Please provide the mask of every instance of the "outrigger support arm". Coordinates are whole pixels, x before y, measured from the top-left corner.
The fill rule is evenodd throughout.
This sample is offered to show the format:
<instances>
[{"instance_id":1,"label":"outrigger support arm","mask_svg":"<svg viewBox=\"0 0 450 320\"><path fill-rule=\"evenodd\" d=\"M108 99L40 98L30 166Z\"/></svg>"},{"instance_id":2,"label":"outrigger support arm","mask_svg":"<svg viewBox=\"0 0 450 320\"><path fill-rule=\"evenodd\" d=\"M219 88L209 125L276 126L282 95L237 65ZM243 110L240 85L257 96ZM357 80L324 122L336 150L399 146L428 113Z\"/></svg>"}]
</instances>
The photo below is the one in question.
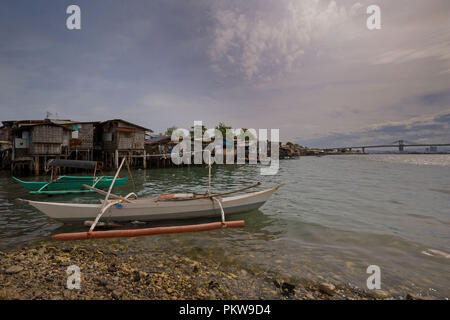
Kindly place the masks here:
<instances>
[{"instance_id":1,"label":"outrigger support arm","mask_svg":"<svg viewBox=\"0 0 450 320\"><path fill-rule=\"evenodd\" d=\"M91 226L88 233L92 233L95 227L99 220L106 211L113 205L115 205L115 203L108 203L108 199L111 193L111 191L117 178L122 167L126 160L126 157L124 157L116 173L107 193L104 201L101 207L101 211L100 212L97 216L94 222Z\"/></svg>"},{"instance_id":2,"label":"outrigger support arm","mask_svg":"<svg viewBox=\"0 0 450 320\"><path fill-rule=\"evenodd\" d=\"M128 199L128 197L136 194L132 193L130 194L125 197L120 196L112 193L110 193L110 196L115 198L123 200L123 201L131 203L132 201ZM92 187L88 185L84 185L82 186L88 189L92 190L98 193L103 195L107 195L107 192L103 190L93 187Z\"/></svg>"},{"instance_id":3,"label":"outrigger support arm","mask_svg":"<svg viewBox=\"0 0 450 320\"><path fill-rule=\"evenodd\" d=\"M102 207L101 211L97 216L94 222L91 226L89 230L89 233L93 232L94 229L102 215L112 206L116 204L113 202L110 203L109 202L106 206Z\"/></svg>"},{"instance_id":4,"label":"outrigger support arm","mask_svg":"<svg viewBox=\"0 0 450 320\"><path fill-rule=\"evenodd\" d=\"M221 212L222 224L225 224L225 215L221 200L221 199L215 197L211 197L211 198L213 201L217 201L217 202L219 205Z\"/></svg>"}]
</instances>

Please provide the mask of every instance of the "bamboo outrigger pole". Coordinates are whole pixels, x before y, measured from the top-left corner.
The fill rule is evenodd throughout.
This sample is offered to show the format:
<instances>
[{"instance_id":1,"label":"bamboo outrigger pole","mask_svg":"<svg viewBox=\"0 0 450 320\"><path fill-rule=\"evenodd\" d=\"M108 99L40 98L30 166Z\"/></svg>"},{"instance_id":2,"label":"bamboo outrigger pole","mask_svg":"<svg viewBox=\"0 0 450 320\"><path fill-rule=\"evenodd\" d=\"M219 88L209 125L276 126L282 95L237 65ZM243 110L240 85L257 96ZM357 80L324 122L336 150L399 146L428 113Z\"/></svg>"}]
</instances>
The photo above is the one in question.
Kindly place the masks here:
<instances>
[{"instance_id":1,"label":"bamboo outrigger pole","mask_svg":"<svg viewBox=\"0 0 450 320\"><path fill-rule=\"evenodd\" d=\"M142 229L120 230L97 231L93 232L65 233L51 236L53 240L65 241L76 240L98 239L103 238L132 237L156 235L161 234L194 232L207 231L225 228L236 228L245 227L245 221L242 220L238 221L234 221L218 222L202 224L181 226L163 227L159 227Z\"/></svg>"}]
</instances>

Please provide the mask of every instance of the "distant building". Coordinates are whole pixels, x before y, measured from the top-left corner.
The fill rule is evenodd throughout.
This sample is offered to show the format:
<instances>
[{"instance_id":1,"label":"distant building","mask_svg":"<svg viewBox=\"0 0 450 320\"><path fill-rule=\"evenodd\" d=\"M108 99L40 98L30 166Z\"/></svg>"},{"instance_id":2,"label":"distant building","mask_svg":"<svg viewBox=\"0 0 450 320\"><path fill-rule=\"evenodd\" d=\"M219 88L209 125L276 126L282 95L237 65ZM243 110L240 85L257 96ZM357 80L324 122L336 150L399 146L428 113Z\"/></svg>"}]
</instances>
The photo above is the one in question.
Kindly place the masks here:
<instances>
[{"instance_id":1,"label":"distant building","mask_svg":"<svg viewBox=\"0 0 450 320\"><path fill-rule=\"evenodd\" d=\"M108 120L100 123L98 127L98 137L101 142L101 147L104 151L127 150L144 150L145 135L147 131L149 132L153 132L152 130L132 123L121 119L114 119L112 120Z\"/></svg>"},{"instance_id":2,"label":"distant building","mask_svg":"<svg viewBox=\"0 0 450 320\"><path fill-rule=\"evenodd\" d=\"M144 168L146 163L145 152L145 140L146 132L153 132L152 130L130 122L120 119L115 119L102 122L98 124L96 132L96 142L97 140L96 148L102 151L102 157L108 166L118 167L119 163L119 157L129 156L130 162L134 162L137 158L142 157Z\"/></svg>"},{"instance_id":3,"label":"distant building","mask_svg":"<svg viewBox=\"0 0 450 320\"><path fill-rule=\"evenodd\" d=\"M3 125L0 129L0 165L4 167L10 163L13 173L16 168L21 172L25 170L33 171L37 174L43 171L46 161L51 158L59 158L102 161L107 166L118 166L119 157L128 156L130 164L141 164L141 159L145 163L145 133L153 131L146 128L121 119L115 119L102 122L85 122L56 119L3 121Z\"/></svg>"},{"instance_id":4,"label":"distant building","mask_svg":"<svg viewBox=\"0 0 450 320\"><path fill-rule=\"evenodd\" d=\"M93 160L94 156L95 132L97 127L100 122L82 122L67 120L51 120L52 122L63 126L68 129L72 130L71 135L69 139L69 152L71 157L75 157L75 159L88 160Z\"/></svg>"},{"instance_id":5,"label":"distant building","mask_svg":"<svg viewBox=\"0 0 450 320\"><path fill-rule=\"evenodd\" d=\"M145 149L147 154L164 154L168 153L171 147L170 145L171 141L171 136L155 136L145 140Z\"/></svg>"},{"instance_id":6,"label":"distant building","mask_svg":"<svg viewBox=\"0 0 450 320\"><path fill-rule=\"evenodd\" d=\"M37 173L45 167L45 162L48 157L58 157L63 156L67 157L69 153L69 141L72 130L58 124L54 123L48 119L43 120L32 120L10 121L2 121L5 128L1 131L8 131L12 151L10 159L13 173L16 166L27 167Z\"/></svg>"}]
</instances>

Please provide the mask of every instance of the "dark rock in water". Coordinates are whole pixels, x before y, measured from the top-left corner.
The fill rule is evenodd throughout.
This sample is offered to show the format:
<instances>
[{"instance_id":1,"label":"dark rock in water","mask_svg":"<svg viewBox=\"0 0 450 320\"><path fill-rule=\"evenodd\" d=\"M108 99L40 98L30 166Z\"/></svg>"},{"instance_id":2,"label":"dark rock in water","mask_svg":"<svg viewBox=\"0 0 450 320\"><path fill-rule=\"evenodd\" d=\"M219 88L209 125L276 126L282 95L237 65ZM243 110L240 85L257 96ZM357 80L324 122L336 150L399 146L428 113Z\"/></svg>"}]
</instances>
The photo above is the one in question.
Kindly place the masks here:
<instances>
[{"instance_id":1,"label":"dark rock in water","mask_svg":"<svg viewBox=\"0 0 450 320\"><path fill-rule=\"evenodd\" d=\"M208 288L211 289L218 288L220 287L218 283L214 281L210 281L208 284Z\"/></svg>"},{"instance_id":2,"label":"dark rock in water","mask_svg":"<svg viewBox=\"0 0 450 320\"><path fill-rule=\"evenodd\" d=\"M295 285L285 282L283 282L281 286L282 294L286 296L294 295L295 293Z\"/></svg>"},{"instance_id":3,"label":"dark rock in water","mask_svg":"<svg viewBox=\"0 0 450 320\"><path fill-rule=\"evenodd\" d=\"M9 267L6 271L7 274L13 274L18 273L22 271L23 271L24 268L21 266L16 265L14 266Z\"/></svg>"},{"instance_id":4,"label":"dark rock in water","mask_svg":"<svg viewBox=\"0 0 450 320\"><path fill-rule=\"evenodd\" d=\"M280 283L276 280L273 280L273 284L274 284L276 288L280 288L281 287Z\"/></svg>"}]
</instances>

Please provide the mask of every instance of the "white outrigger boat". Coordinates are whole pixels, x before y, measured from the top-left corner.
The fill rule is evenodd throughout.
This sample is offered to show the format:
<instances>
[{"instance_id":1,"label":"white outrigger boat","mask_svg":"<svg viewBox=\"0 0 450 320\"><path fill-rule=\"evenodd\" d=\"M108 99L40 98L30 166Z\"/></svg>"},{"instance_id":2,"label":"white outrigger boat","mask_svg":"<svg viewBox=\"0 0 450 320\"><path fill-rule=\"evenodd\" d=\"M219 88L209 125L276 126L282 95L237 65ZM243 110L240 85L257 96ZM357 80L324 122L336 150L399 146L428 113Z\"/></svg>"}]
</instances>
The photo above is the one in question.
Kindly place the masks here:
<instances>
[{"instance_id":1,"label":"white outrigger boat","mask_svg":"<svg viewBox=\"0 0 450 320\"><path fill-rule=\"evenodd\" d=\"M104 219L116 222L131 221L141 221L143 222L165 220L176 220L202 218L221 217L221 211L219 203L213 199L219 200L226 215L252 211L261 207L278 188L278 186L266 190L221 198L219 194L215 195L173 194L164 194L159 197L145 198L122 198L107 200L106 210L103 216ZM97 204L88 204L47 202L23 200L45 214L50 218L63 222L76 222L93 221L102 209L104 202Z\"/></svg>"},{"instance_id":2,"label":"white outrigger boat","mask_svg":"<svg viewBox=\"0 0 450 320\"><path fill-rule=\"evenodd\" d=\"M96 238L129 237L158 234L214 230L214 229L244 227L245 221L225 221L225 215L247 212L259 209L281 185L261 191L224 197L223 196L241 192L260 185L260 183L238 190L214 194L210 193L211 166L209 166L209 182L208 191L204 194L164 194L158 197L146 198L139 198L135 193L131 193L124 197L112 194L111 190L126 159L124 158L116 173L108 192L86 185L84 187L105 195L105 199L97 204L90 204L47 202L27 200L20 200L29 204L45 214L50 218L63 222L83 222L90 225L89 232L59 234L51 237L56 240L76 240ZM93 231L101 218L109 222L139 221L144 222L166 220L177 220L201 218L212 218L221 216L221 222L182 226L149 228L144 229Z\"/></svg>"}]
</instances>

